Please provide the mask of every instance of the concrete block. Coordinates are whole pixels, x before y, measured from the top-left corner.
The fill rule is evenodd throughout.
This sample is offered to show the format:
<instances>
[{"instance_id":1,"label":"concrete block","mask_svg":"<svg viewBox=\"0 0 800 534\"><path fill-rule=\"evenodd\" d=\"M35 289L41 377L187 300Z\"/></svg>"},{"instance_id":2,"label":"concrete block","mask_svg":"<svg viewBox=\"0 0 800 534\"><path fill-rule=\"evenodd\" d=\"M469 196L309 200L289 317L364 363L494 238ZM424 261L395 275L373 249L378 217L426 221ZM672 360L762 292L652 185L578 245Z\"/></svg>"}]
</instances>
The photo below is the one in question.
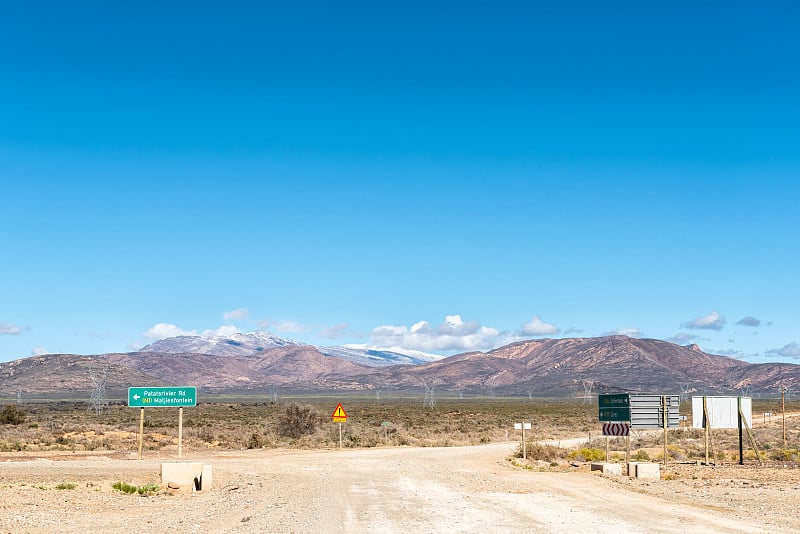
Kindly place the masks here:
<instances>
[{"instance_id":1,"label":"concrete block","mask_svg":"<svg viewBox=\"0 0 800 534\"><path fill-rule=\"evenodd\" d=\"M167 484L171 483L179 485L180 489L188 491L199 490L201 487L200 481L202 476L203 467L203 463L185 462L166 462L161 464L161 482Z\"/></svg>"},{"instance_id":2,"label":"concrete block","mask_svg":"<svg viewBox=\"0 0 800 534\"><path fill-rule=\"evenodd\" d=\"M622 475L622 468L621 464L605 463L592 463L590 467L590 471L600 471L604 474L611 475Z\"/></svg>"},{"instance_id":3,"label":"concrete block","mask_svg":"<svg viewBox=\"0 0 800 534\"><path fill-rule=\"evenodd\" d=\"M642 462L628 462L626 467L627 471L626 472L628 476L634 477L636 473L636 466L637 464Z\"/></svg>"},{"instance_id":4,"label":"concrete block","mask_svg":"<svg viewBox=\"0 0 800 534\"><path fill-rule=\"evenodd\" d=\"M201 479L201 485L200 489L204 491L212 489L213 485L213 477L212 468L211 464L203 464L202 468Z\"/></svg>"},{"instance_id":5,"label":"concrete block","mask_svg":"<svg viewBox=\"0 0 800 534\"><path fill-rule=\"evenodd\" d=\"M636 478L649 478L660 479L660 464L654 463L638 463L635 470Z\"/></svg>"}]
</instances>

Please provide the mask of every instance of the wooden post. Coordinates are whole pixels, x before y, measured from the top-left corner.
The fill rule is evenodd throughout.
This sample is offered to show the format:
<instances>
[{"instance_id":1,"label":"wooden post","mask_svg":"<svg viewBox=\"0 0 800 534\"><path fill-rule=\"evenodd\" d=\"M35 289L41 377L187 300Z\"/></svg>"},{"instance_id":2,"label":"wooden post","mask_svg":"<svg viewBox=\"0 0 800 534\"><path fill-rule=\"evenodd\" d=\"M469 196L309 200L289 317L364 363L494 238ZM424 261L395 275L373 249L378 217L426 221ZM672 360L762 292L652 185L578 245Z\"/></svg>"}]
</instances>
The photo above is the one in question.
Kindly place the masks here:
<instances>
[{"instance_id":1,"label":"wooden post","mask_svg":"<svg viewBox=\"0 0 800 534\"><path fill-rule=\"evenodd\" d=\"M140 410L139 440L138 451L138 459L142 461L143 439L144 415L144 409L143 406Z\"/></svg>"},{"instance_id":2,"label":"wooden post","mask_svg":"<svg viewBox=\"0 0 800 534\"><path fill-rule=\"evenodd\" d=\"M631 460L630 455L630 433L631 431L629 427L628 432L626 436L626 465L628 465L629 464Z\"/></svg>"},{"instance_id":3,"label":"wooden post","mask_svg":"<svg viewBox=\"0 0 800 534\"><path fill-rule=\"evenodd\" d=\"M525 424L523 421L522 426L522 434L523 454L523 461L527 460L526 459L526 452L525 431Z\"/></svg>"},{"instance_id":4,"label":"wooden post","mask_svg":"<svg viewBox=\"0 0 800 534\"><path fill-rule=\"evenodd\" d=\"M662 394L663 425L664 451L664 464L665 468L667 467L668 459L667 431L668 427L668 415L667 396Z\"/></svg>"},{"instance_id":5,"label":"wooden post","mask_svg":"<svg viewBox=\"0 0 800 534\"><path fill-rule=\"evenodd\" d=\"M183 431L182 433L183 421L183 407L179 407L178 438L178 458L181 459L182 457L182 437Z\"/></svg>"},{"instance_id":6,"label":"wooden post","mask_svg":"<svg viewBox=\"0 0 800 534\"><path fill-rule=\"evenodd\" d=\"M705 442L705 464L709 466L709 431L710 433L709 424L709 420L707 408L707 397L703 395L703 422Z\"/></svg>"},{"instance_id":7,"label":"wooden post","mask_svg":"<svg viewBox=\"0 0 800 534\"><path fill-rule=\"evenodd\" d=\"M339 448L341 451L342 447L342 423L339 423Z\"/></svg>"},{"instance_id":8,"label":"wooden post","mask_svg":"<svg viewBox=\"0 0 800 534\"><path fill-rule=\"evenodd\" d=\"M782 416L783 438L783 448L785 451L787 447L786 428L785 405L785 386L782 390Z\"/></svg>"},{"instance_id":9,"label":"wooden post","mask_svg":"<svg viewBox=\"0 0 800 534\"><path fill-rule=\"evenodd\" d=\"M606 462L607 464L610 460L609 451L609 440L610 442L609 436L605 436L605 444Z\"/></svg>"}]
</instances>

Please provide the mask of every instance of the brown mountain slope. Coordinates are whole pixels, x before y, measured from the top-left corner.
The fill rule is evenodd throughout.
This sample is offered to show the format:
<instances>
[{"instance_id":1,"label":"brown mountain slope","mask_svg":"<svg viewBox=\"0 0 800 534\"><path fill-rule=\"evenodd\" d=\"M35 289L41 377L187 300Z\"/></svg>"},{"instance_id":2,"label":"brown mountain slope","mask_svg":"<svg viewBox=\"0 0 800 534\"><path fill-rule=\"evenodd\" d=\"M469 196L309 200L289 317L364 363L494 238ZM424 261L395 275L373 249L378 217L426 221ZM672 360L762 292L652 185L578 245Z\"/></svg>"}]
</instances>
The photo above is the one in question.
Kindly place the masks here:
<instances>
[{"instance_id":1,"label":"brown mountain slope","mask_svg":"<svg viewBox=\"0 0 800 534\"><path fill-rule=\"evenodd\" d=\"M19 392L26 394L49 394L93 390L92 375L99 376L106 372L106 389L118 397L130 386L156 386L177 385L194 386L204 390L245 391L273 386L290 386L296 389L328 389L333 384L359 390L360 385L351 381L348 377L370 371L370 367L322 354L313 347L294 345L270 349L253 355L221 356L189 353L179 354L165 354L149 352L120 353L91 356L69 355L50 355L33 357L0 364L0 396L12 396Z\"/></svg>"},{"instance_id":2,"label":"brown mountain slope","mask_svg":"<svg viewBox=\"0 0 800 534\"><path fill-rule=\"evenodd\" d=\"M320 353L315 347L304 345L278 347L251 355L219 356L203 354L166 354L146 352L90 356L68 355L38 356L0 364L0 396L11 397L19 392L26 394L61 394L92 389L92 375L108 370L107 389L119 397L130 386L188 385L213 393L217 391L261 392L273 386L299 391L386 389L421 391L425 385L433 385L440 391L504 395L574 396L584 394L584 384L593 384L592 393L623 391L667 393L729 394L745 389L754 394L779 394L781 387L800 388L800 366L787 364L752 364L726 357L707 354L695 346L681 346L658 340L611 336L593 338L548 339L519 342L484 353L476 352L461 354L423 365L400 365L379 368L367 366Z\"/></svg>"},{"instance_id":3,"label":"brown mountain slope","mask_svg":"<svg viewBox=\"0 0 800 534\"><path fill-rule=\"evenodd\" d=\"M0 364L0 396L10 396L18 394L42 394L80 392L92 391L93 387L92 377L100 378L105 373L107 389L117 390L149 380L156 380L154 377L108 358L114 355L89 356L65 354L53 354L51 355L35 356ZM152 385L166 385L168 383L160 382Z\"/></svg>"},{"instance_id":4,"label":"brown mountain slope","mask_svg":"<svg viewBox=\"0 0 800 534\"><path fill-rule=\"evenodd\" d=\"M594 338L545 339L519 342L484 353L466 353L425 365L399 369L393 368L373 373L373 385L381 384L399 388L421 388L425 384L436 384L439 389L478 393L569 396L584 394L584 384L592 383L594 393L625 391L716 394L733 392L748 386L755 392L776 393L781 385L800 385L800 366L780 364L754 365L727 357L704 353L696 345L682 346L659 340L629 338L624 335Z\"/></svg>"}]
</instances>

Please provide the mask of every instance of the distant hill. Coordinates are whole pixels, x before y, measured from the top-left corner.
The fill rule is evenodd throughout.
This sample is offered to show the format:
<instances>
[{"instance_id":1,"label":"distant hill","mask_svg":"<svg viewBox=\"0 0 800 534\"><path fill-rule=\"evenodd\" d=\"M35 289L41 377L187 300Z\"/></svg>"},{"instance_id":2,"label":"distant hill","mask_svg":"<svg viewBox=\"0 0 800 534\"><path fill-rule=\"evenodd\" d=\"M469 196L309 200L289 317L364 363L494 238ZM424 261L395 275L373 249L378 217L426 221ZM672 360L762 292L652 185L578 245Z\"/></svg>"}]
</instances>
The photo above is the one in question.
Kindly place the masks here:
<instances>
[{"instance_id":1,"label":"distant hill","mask_svg":"<svg viewBox=\"0 0 800 534\"><path fill-rule=\"evenodd\" d=\"M92 378L106 372L106 387L119 395L127 386L192 385L206 392L264 393L275 387L298 392L390 390L419 393L426 385L442 392L492 395L581 396L590 383L593 394L620 391L665 393L714 394L748 393L778 395L782 387L800 388L800 366L789 364L752 364L731 358L705 353L695 345L682 346L658 340L610 336L593 338L544 339L518 342L487 352L471 352L417 365L402 364L377 367L326 354L316 347L289 342L266 347L267 337L259 340L260 351L226 349L225 354L155 352L156 344L140 352L94 355L54 355L36 356L0 364L0 396L11 397L17 393L43 395L92 390Z\"/></svg>"},{"instance_id":2,"label":"distant hill","mask_svg":"<svg viewBox=\"0 0 800 534\"><path fill-rule=\"evenodd\" d=\"M691 393L709 394L739 391L745 388L763 393L780 391L780 385L800 385L800 366L777 364L754 365L728 357L708 354L695 345L682 346L660 340L631 338L624 336L532 340L514 343L485 353L479 352L461 354L425 365L402 369L384 369L371 373L370 377L377 376L391 387L406 387L416 384L436 384L440 389L513 395L543 395L566 396L582 395L590 384L593 393L620 391Z\"/></svg>"},{"instance_id":3,"label":"distant hill","mask_svg":"<svg viewBox=\"0 0 800 534\"><path fill-rule=\"evenodd\" d=\"M223 356L250 356L260 354L273 348L295 346L313 347L278 337L264 330L248 333L238 333L227 336L178 336L157 341L140 349L140 352L148 352L174 354L189 353ZM314 347L323 354L371 366L384 366L400 364L417 364L430 362L441 358L440 356L414 351L399 352L347 346Z\"/></svg>"},{"instance_id":4,"label":"distant hill","mask_svg":"<svg viewBox=\"0 0 800 534\"><path fill-rule=\"evenodd\" d=\"M271 348L298 345L294 341L280 338L268 332L259 331L248 333L237 333L227 336L178 336L159 340L142 348L139 352L172 353L170 354L189 353L205 354L221 356L228 356L247 355L259 353Z\"/></svg>"}]
</instances>

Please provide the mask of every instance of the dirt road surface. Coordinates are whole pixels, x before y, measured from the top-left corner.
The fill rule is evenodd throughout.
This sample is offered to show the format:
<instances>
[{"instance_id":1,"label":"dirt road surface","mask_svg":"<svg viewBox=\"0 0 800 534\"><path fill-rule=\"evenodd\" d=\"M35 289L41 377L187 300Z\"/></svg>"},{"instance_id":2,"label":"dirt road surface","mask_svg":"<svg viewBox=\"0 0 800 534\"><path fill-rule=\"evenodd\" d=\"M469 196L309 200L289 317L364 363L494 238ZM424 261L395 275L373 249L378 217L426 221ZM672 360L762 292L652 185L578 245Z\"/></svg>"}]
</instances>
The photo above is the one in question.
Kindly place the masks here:
<instances>
[{"instance_id":1,"label":"dirt road surface","mask_svg":"<svg viewBox=\"0 0 800 534\"><path fill-rule=\"evenodd\" d=\"M504 532L579 533L721 532L740 533L797 531L789 525L762 525L736 510L688 504L634 491L601 476L585 473L537 472L514 467L508 458L517 445L508 443L472 447L302 451L259 450L218 453L213 456L183 458L213 464L214 489L200 492L146 497L118 493L110 487L117 480L138 485L159 481L160 463L175 458L123 459L100 456L65 459L61 456L0 460L0 532L26 533L152 532L203 533L239 532L350 533ZM75 483L75 489L55 489L64 483Z\"/></svg>"}]
</instances>

